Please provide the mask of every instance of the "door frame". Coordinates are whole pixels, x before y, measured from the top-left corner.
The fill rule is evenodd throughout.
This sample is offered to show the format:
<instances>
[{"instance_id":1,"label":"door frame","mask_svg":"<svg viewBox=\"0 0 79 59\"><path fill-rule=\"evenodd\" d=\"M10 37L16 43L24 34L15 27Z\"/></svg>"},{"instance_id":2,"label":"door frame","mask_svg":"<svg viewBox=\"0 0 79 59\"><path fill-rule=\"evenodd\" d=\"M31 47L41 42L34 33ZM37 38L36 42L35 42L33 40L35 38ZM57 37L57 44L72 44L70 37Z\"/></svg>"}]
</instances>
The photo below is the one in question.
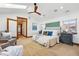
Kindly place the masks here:
<instances>
[{"instance_id":1,"label":"door frame","mask_svg":"<svg viewBox=\"0 0 79 59\"><path fill-rule=\"evenodd\" d=\"M7 18L7 32L9 32L9 22L10 20L15 21L16 21L17 25L16 24L17 29L16 29L18 32L18 20L13 19L9 18ZM16 37L18 40L18 35L16 34L17 35Z\"/></svg>"},{"instance_id":2,"label":"door frame","mask_svg":"<svg viewBox=\"0 0 79 59\"><path fill-rule=\"evenodd\" d=\"M22 34L24 37L27 37L27 18L17 16L17 21L18 23L19 19L25 19L21 21L26 22L26 36ZM17 36L18 34L18 30L17 31ZM18 28L18 24L17 27Z\"/></svg>"}]
</instances>

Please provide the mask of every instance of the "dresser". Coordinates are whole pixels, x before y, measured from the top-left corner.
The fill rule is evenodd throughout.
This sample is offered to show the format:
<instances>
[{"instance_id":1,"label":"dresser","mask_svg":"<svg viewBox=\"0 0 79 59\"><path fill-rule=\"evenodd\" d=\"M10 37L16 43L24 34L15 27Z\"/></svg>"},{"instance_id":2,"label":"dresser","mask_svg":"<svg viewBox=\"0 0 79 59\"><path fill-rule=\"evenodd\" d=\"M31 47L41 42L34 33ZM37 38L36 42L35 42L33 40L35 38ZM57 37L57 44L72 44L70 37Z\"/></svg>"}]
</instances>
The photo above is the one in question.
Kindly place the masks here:
<instances>
[{"instance_id":1,"label":"dresser","mask_svg":"<svg viewBox=\"0 0 79 59\"><path fill-rule=\"evenodd\" d=\"M65 33L61 33L60 37L59 38L60 42L63 43L71 45L73 45L73 34Z\"/></svg>"}]
</instances>

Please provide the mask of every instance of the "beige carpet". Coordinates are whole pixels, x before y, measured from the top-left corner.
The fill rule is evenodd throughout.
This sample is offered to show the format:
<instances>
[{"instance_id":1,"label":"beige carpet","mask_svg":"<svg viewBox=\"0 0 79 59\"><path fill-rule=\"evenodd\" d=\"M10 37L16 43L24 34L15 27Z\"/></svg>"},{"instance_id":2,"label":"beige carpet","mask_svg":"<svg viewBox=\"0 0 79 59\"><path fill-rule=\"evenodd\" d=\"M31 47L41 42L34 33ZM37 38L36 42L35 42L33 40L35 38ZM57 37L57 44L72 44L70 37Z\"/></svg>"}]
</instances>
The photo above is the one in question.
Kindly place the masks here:
<instances>
[{"instance_id":1,"label":"beige carpet","mask_svg":"<svg viewBox=\"0 0 79 59\"><path fill-rule=\"evenodd\" d=\"M61 44L56 44L55 46L48 48L45 47L35 42L30 38L25 39L27 38L23 37L21 37L23 38L19 38L17 41L19 45L20 44L23 45L24 49L23 52L25 57L26 56L79 56L79 46L75 45L72 46L60 43Z\"/></svg>"}]
</instances>

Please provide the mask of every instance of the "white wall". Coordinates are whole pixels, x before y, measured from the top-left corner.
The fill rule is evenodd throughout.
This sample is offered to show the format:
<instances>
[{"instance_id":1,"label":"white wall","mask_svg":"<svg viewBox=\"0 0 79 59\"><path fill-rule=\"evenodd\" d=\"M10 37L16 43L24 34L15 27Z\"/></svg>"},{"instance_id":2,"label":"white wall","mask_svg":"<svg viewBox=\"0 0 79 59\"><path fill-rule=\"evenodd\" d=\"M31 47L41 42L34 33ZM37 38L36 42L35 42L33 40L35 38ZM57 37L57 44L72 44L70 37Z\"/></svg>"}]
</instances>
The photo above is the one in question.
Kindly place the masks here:
<instances>
[{"instance_id":1,"label":"white wall","mask_svg":"<svg viewBox=\"0 0 79 59\"><path fill-rule=\"evenodd\" d=\"M69 15L67 15L60 17L52 19L48 19L40 24L43 24L56 21L60 21L60 25L62 28L62 21L65 20L77 19L77 34L75 40L76 43L79 43L79 12L75 12L77 13L73 13Z\"/></svg>"},{"instance_id":2,"label":"white wall","mask_svg":"<svg viewBox=\"0 0 79 59\"><path fill-rule=\"evenodd\" d=\"M55 21L59 21L66 20L73 19L77 18L78 19L77 23L78 21L77 26L78 24L77 29L78 30L77 32L79 36L79 29L78 31L79 26L79 12L75 13L73 13L69 15L67 15L60 17L56 18L52 19L54 18L50 19L47 19L43 17L41 17L37 15L27 15L27 13L21 13L7 14L0 14L0 31L5 31L7 27L6 26L6 22L7 24L6 19L8 17L15 19L16 19L16 16L26 17L28 20L28 25L27 23L28 27L27 25L28 31L27 32L28 34L26 35L30 36L35 35L33 34L37 33L37 32L39 29L40 31L40 24L43 24L49 22ZM36 23L38 27L37 27L38 30L36 31L34 31L32 31L32 23ZM61 25L62 27L62 22ZM44 20L44 21L43 22L43 20Z\"/></svg>"},{"instance_id":3,"label":"white wall","mask_svg":"<svg viewBox=\"0 0 79 59\"><path fill-rule=\"evenodd\" d=\"M16 19L17 16L24 17L28 19L28 23L27 26L28 24L27 29L28 29L27 34L28 32L27 36L31 36L36 33L38 32L36 31L32 31L32 23L37 23L38 26L39 23L36 18L32 16L30 18L28 14L27 16L27 13L15 13L13 14L0 14L0 31L5 31L7 28L7 19L6 21L7 17L11 18ZM39 19L39 18L38 17L38 19ZM12 26L12 28L13 28L13 27Z\"/></svg>"},{"instance_id":4,"label":"white wall","mask_svg":"<svg viewBox=\"0 0 79 59\"><path fill-rule=\"evenodd\" d=\"M5 15L1 16L3 15L0 15L0 31L5 31L6 29L6 22L7 24L5 17Z\"/></svg>"},{"instance_id":5,"label":"white wall","mask_svg":"<svg viewBox=\"0 0 79 59\"><path fill-rule=\"evenodd\" d=\"M37 33L39 29L39 24L37 20L36 22L36 20L32 18L33 19L28 20L28 32L27 30L28 36L31 36ZM32 28L32 23L36 23L37 25L37 31L33 31Z\"/></svg>"}]
</instances>

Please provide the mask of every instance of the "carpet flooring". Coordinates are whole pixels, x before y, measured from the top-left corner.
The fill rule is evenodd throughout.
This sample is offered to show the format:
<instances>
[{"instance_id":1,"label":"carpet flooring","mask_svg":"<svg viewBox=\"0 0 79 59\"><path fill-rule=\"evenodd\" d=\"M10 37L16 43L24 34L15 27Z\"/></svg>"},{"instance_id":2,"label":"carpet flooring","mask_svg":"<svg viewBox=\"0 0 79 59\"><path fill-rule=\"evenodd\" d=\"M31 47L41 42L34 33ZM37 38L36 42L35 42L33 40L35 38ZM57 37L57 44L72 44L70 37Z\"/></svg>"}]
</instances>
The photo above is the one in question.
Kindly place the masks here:
<instances>
[{"instance_id":1,"label":"carpet flooring","mask_svg":"<svg viewBox=\"0 0 79 59\"><path fill-rule=\"evenodd\" d=\"M32 38L28 38L22 37L18 39L17 42L18 45L23 45L23 52L24 56L79 56L79 46L75 45L71 46L66 44L59 43L61 44L56 44L55 46L48 48L45 47L33 41Z\"/></svg>"}]
</instances>

